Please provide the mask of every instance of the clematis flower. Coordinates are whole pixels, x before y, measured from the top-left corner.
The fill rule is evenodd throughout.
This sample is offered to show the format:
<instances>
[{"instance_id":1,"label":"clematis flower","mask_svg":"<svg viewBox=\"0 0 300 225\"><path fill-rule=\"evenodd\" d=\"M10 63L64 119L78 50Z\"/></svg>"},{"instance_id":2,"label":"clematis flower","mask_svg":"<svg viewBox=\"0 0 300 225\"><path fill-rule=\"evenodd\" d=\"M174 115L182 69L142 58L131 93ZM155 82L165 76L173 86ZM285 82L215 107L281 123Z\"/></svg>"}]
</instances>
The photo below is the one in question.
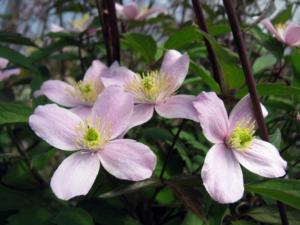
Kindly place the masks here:
<instances>
[{"instance_id":1,"label":"clematis flower","mask_svg":"<svg viewBox=\"0 0 300 225\"><path fill-rule=\"evenodd\" d=\"M91 117L84 120L68 110L60 107L54 104L50 104L38 107L29 119L29 123L36 135L43 139L51 145L61 150L68 151L76 151L64 160L55 172L51 180L51 187L56 196L61 199L68 200L76 196L87 194L92 186L98 173L101 164L107 172L120 179L135 181L139 181L150 177L155 167L156 161L156 157L148 146L131 139L115 139L127 128L133 109L133 101L132 96L122 91L119 87L112 86L105 89L98 97L92 110Z\"/></svg>"},{"instance_id":2,"label":"clematis flower","mask_svg":"<svg viewBox=\"0 0 300 225\"><path fill-rule=\"evenodd\" d=\"M272 33L279 41L291 47L299 46L300 44L300 26L292 22L286 25L284 24L280 24L273 26L273 24L268 19L264 19L262 22L262 23L268 31Z\"/></svg>"},{"instance_id":3,"label":"clematis flower","mask_svg":"<svg viewBox=\"0 0 300 225\"><path fill-rule=\"evenodd\" d=\"M174 94L182 84L187 74L189 65L189 58L187 54L182 55L182 54L175 50L168 50L164 57L160 71L151 71L144 74L136 74L125 67L121 67L116 63L111 66L108 72L103 75L102 79L105 86L114 85L118 85L133 96L136 104L134 109L134 113L129 128L139 125L146 122L151 119L154 109L161 116L167 118L180 118L193 120L198 122L197 113L192 104L192 103L197 97L189 95L174 95Z\"/></svg>"},{"instance_id":4,"label":"clematis flower","mask_svg":"<svg viewBox=\"0 0 300 225\"><path fill-rule=\"evenodd\" d=\"M98 60L94 60L92 64L88 69L85 74L82 80L76 83L72 84L63 81L57 80L49 80L44 82L41 87L38 91L34 92L34 97L36 97L44 95L52 101L60 105L67 107L71 107L73 112L84 118L88 116L95 101L97 97L102 91L104 89L104 85L101 80L101 76L104 74L107 69L106 65Z\"/></svg>"},{"instance_id":5,"label":"clematis flower","mask_svg":"<svg viewBox=\"0 0 300 225\"><path fill-rule=\"evenodd\" d=\"M201 173L202 178L205 188L213 199L221 203L230 203L238 201L243 195L244 190L242 170L240 164L250 171L264 177L273 178L285 175L285 170L287 165L286 161L282 159L276 147L265 141L255 138L254 134L256 125L252 104L249 95L241 99L233 109L229 117L229 119L224 105L214 92L204 92L197 96L197 100L194 102L194 106L197 110L200 123L203 133L208 140L214 144L207 154L204 163ZM267 112L264 106L261 106L265 117Z\"/></svg>"},{"instance_id":6,"label":"clematis flower","mask_svg":"<svg viewBox=\"0 0 300 225\"><path fill-rule=\"evenodd\" d=\"M3 58L0 57L0 81L4 79L6 79L10 77L15 75L19 75L20 74L20 70L19 68L15 69L5 69L7 66L9 62L7 59Z\"/></svg>"},{"instance_id":7,"label":"clematis flower","mask_svg":"<svg viewBox=\"0 0 300 225\"><path fill-rule=\"evenodd\" d=\"M125 6L122 5L117 3L115 4L117 15L122 18L129 20L132 20L141 21L146 19L154 14L159 13L165 13L165 9L158 7L154 7L143 9L144 10L139 9L135 2L132 3Z\"/></svg>"},{"instance_id":8,"label":"clematis flower","mask_svg":"<svg viewBox=\"0 0 300 225\"><path fill-rule=\"evenodd\" d=\"M80 19L73 20L70 24L71 24L71 28L70 29L66 29L56 24L51 24L50 28L50 32L56 33L57 32L64 32L64 31L76 33L81 33L87 30L90 25L93 21L94 17L89 17L89 15L88 14L84 14L82 18Z\"/></svg>"}]
</instances>

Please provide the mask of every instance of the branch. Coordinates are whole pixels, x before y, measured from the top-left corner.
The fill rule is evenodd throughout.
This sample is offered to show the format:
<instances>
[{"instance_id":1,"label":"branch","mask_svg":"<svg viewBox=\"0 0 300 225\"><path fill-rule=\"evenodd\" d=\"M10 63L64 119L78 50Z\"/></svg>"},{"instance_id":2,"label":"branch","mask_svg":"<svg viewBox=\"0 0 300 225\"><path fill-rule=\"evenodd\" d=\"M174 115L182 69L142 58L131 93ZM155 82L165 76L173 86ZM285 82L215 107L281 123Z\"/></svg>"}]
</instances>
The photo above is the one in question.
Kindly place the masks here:
<instances>
[{"instance_id":1,"label":"branch","mask_svg":"<svg viewBox=\"0 0 300 225\"><path fill-rule=\"evenodd\" d=\"M102 0L102 6L101 8L100 1L101 0L95 0L96 5L98 10L99 17L102 24L103 32L103 36L106 48L107 56L107 64L110 65L115 61L121 62L120 61L120 49L119 34L117 20L115 6L115 1L113 0Z\"/></svg>"},{"instance_id":2,"label":"branch","mask_svg":"<svg viewBox=\"0 0 300 225\"><path fill-rule=\"evenodd\" d=\"M224 5L232 31L238 52L244 72L247 84L252 102L254 112L258 126L262 136L263 140L267 141L269 140L268 135L268 131L264 121L264 119L257 92L255 82L253 77L250 62L247 53L242 33L239 24L234 5L232 0L223 0ZM289 225L285 206L282 202L277 201L279 211L282 225Z\"/></svg>"},{"instance_id":3,"label":"branch","mask_svg":"<svg viewBox=\"0 0 300 225\"><path fill-rule=\"evenodd\" d=\"M208 54L208 56L212 69L214 78L219 85L220 89L223 94L226 92L226 88L224 84L224 82L217 59L217 58L211 45L208 40L204 37L204 40ZM203 12L201 2L201 0L192 0L193 7L195 15L196 15L197 23L201 31L208 33L208 31Z\"/></svg>"}]
</instances>

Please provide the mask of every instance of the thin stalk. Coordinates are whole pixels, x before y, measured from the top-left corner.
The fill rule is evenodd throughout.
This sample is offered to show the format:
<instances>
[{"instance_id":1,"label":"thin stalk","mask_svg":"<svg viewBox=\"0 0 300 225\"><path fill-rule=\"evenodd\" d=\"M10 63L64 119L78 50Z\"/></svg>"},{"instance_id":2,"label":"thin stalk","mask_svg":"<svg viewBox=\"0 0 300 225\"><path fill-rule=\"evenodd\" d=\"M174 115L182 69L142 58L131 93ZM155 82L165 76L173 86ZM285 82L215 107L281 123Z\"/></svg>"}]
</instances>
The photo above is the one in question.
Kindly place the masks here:
<instances>
[{"instance_id":1,"label":"thin stalk","mask_svg":"<svg viewBox=\"0 0 300 225\"><path fill-rule=\"evenodd\" d=\"M95 0L96 5L98 10L99 17L102 24L103 32L103 36L106 48L107 56L107 64L110 65L115 61L121 62L120 61L120 47L119 34L117 21L115 5L115 1L113 0L103 0L101 1L102 5L100 4L100 0Z\"/></svg>"},{"instance_id":2,"label":"thin stalk","mask_svg":"<svg viewBox=\"0 0 300 225\"><path fill-rule=\"evenodd\" d=\"M32 175L39 184L43 187L45 187L47 184L43 177L33 168L32 169L31 163L29 157L24 149L22 145L18 140L18 139L15 135L12 129L9 126L7 127L8 133L12 142L15 146L19 154L24 161L25 163Z\"/></svg>"},{"instance_id":3,"label":"thin stalk","mask_svg":"<svg viewBox=\"0 0 300 225\"><path fill-rule=\"evenodd\" d=\"M246 83L248 87L250 95L252 102L254 112L259 129L263 140L267 141L269 140L267 128L265 124L259 99L256 88L255 82L253 76L252 71L245 44L236 13L234 5L232 0L223 0L224 5L232 31L238 52L246 79ZM280 214L281 220L281 225L289 225L288 221L285 205L277 200L278 209Z\"/></svg>"},{"instance_id":4,"label":"thin stalk","mask_svg":"<svg viewBox=\"0 0 300 225\"><path fill-rule=\"evenodd\" d=\"M168 148L167 154L163 165L162 168L159 178L162 182L163 180L163 176L167 166L167 164L173 150L174 150L176 143L183 128L186 120L183 120L180 125L174 137L171 145L170 148ZM156 196L164 187L165 186L161 186L161 187L156 188L151 198L150 203L152 204Z\"/></svg>"},{"instance_id":5,"label":"thin stalk","mask_svg":"<svg viewBox=\"0 0 300 225\"><path fill-rule=\"evenodd\" d=\"M219 85L220 89L223 94L225 94L226 91L223 78L220 69L215 53L211 45L208 40L204 37L203 36L206 47L208 53L208 57L212 68L213 76L216 81ZM203 12L201 2L201 0L192 0L193 7L195 15L196 15L197 23L201 31L208 33L208 29L207 26Z\"/></svg>"}]
</instances>

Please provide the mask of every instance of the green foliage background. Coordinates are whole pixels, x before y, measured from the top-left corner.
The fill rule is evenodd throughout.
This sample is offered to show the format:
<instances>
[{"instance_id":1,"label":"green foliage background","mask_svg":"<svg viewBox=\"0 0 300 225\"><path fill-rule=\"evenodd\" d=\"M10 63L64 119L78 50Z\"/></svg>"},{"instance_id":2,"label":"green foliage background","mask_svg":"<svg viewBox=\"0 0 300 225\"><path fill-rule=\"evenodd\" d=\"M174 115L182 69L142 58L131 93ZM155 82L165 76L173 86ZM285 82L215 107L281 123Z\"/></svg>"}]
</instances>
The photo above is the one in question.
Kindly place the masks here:
<instances>
[{"instance_id":1,"label":"green foliage background","mask_svg":"<svg viewBox=\"0 0 300 225\"><path fill-rule=\"evenodd\" d=\"M65 202L57 199L49 188L49 181L53 172L66 155L36 137L27 124L28 118L36 106L51 102L45 98L33 99L32 94L47 79L64 79L69 76L79 81L94 58L106 62L106 53L99 18L95 17L91 28L100 28L94 35L63 33L50 33L45 30L37 37L30 34L18 34L16 29L4 29L0 31L0 56L9 59L11 67L22 67L21 75L0 82L0 224L15 225L150 225L173 225L228 224L241 225L264 224L281 224L276 204L277 199L286 204L290 224L300 224L300 123L297 119L300 106L300 52L298 48L288 49L263 30L254 16L258 18L270 15L274 7L272 0L262 9L256 5L256 1L237 1L237 9L246 41L258 92L269 113L266 121L271 137L271 142L280 150L281 154L288 162L288 172L286 178L274 180L267 180L243 170L246 191L242 201L228 205L221 205L211 199L204 188L199 174L206 154L211 145L203 136L199 125L189 121L185 123L167 165L163 183L159 178L166 155L181 122L180 120L166 120L155 115L151 121L129 132L128 137L138 140L150 146L158 158L158 163L152 179L136 183L118 180L102 170L88 195ZM195 24L191 3L187 1L173 1L168 10L169 14L158 16L145 21L118 22L127 32L121 32L121 63L137 73L159 68L163 54L168 49L175 49L189 54L191 61L189 72L184 84L178 92L196 95L202 91L214 91L221 95L220 89L212 76L203 37L207 38L216 53L227 88L227 96L222 96L229 110L243 96L247 93L244 76L241 68L223 6L212 1L203 1L204 8L210 34L201 33ZM68 13L81 16L96 9L93 1L63 1L57 0L45 5L56 18ZM288 3L274 16L273 23L284 23L290 19L298 7L298 3ZM13 15L4 12L1 16L2 24L11 20Z\"/></svg>"}]
</instances>

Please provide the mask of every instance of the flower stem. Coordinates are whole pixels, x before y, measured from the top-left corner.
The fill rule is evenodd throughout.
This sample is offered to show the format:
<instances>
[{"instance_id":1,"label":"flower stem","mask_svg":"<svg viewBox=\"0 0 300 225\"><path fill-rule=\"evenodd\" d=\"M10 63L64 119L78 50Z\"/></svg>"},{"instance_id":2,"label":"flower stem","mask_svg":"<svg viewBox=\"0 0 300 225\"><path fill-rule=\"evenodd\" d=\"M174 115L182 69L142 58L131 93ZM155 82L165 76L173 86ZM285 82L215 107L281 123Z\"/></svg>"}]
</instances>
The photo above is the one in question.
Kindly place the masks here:
<instances>
[{"instance_id":1,"label":"flower stem","mask_svg":"<svg viewBox=\"0 0 300 225\"><path fill-rule=\"evenodd\" d=\"M211 45L208 40L204 37L204 40L208 54L208 57L212 68L213 76L216 81L219 85L221 92L221 93L225 94L226 90L223 79L217 59L217 58L213 49ZM201 31L208 33L208 31L207 24L206 24L203 12L201 2L201 0L192 0L193 7L195 15L196 15L197 23Z\"/></svg>"},{"instance_id":2,"label":"flower stem","mask_svg":"<svg viewBox=\"0 0 300 225\"><path fill-rule=\"evenodd\" d=\"M245 76L250 95L252 102L254 112L261 135L264 140L267 141L269 140L268 136L268 132L267 128L265 124L259 99L256 88L255 82L253 77L250 62L247 53L245 44L236 13L234 5L232 0L223 0L224 5L232 31L238 52L241 62ZM284 204L278 201L277 202L279 212L281 219L281 225L289 225L286 209Z\"/></svg>"},{"instance_id":3,"label":"flower stem","mask_svg":"<svg viewBox=\"0 0 300 225\"><path fill-rule=\"evenodd\" d=\"M102 0L102 6L101 8L100 1L101 0L95 0L96 5L98 10L99 17L102 24L103 32L103 37L105 42L107 55L107 64L110 65L115 61L121 62L120 61L120 47L119 34L117 21L115 5L115 1L113 0Z\"/></svg>"}]
</instances>

